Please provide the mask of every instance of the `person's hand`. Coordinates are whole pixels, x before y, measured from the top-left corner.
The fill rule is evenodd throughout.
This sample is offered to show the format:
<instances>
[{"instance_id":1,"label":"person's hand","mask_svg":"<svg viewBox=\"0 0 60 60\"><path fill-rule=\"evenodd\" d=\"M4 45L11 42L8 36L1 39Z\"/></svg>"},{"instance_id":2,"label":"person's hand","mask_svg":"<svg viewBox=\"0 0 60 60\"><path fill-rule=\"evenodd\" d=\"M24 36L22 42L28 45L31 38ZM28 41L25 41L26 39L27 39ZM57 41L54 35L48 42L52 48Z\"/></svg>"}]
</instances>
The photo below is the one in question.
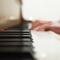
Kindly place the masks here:
<instances>
[{"instance_id":1,"label":"person's hand","mask_svg":"<svg viewBox=\"0 0 60 60\"><path fill-rule=\"evenodd\" d=\"M36 21L32 21L32 29L30 30L42 31L46 31L50 30L50 28L52 24L52 22L50 21L45 21L39 20L41 21L37 20Z\"/></svg>"},{"instance_id":2,"label":"person's hand","mask_svg":"<svg viewBox=\"0 0 60 60\"><path fill-rule=\"evenodd\" d=\"M51 22L53 21L44 21L40 20L40 21L37 20L32 22L32 26L31 30L40 31L52 31L58 34L60 34L60 22L56 23L58 24Z\"/></svg>"}]
</instances>

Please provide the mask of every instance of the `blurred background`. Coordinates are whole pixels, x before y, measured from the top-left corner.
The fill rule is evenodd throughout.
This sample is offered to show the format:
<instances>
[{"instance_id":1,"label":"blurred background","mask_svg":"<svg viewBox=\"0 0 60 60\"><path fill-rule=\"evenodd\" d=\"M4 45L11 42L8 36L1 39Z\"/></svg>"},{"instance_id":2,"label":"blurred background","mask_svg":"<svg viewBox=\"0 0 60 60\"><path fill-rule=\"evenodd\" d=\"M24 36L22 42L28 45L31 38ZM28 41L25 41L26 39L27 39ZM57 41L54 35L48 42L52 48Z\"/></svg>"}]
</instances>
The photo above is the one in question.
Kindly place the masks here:
<instances>
[{"instance_id":1,"label":"blurred background","mask_svg":"<svg viewBox=\"0 0 60 60\"><path fill-rule=\"evenodd\" d=\"M16 0L0 0L0 15L1 17L5 16L6 17L13 16L17 18L19 18L20 11L19 8L20 7L19 4L17 4Z\"/></svg>"},{"instance_id":2,"label":"blurred background","mask_svg":"<svg viewBox=\"0 0 60 60\"><path fill-rule=\"evenodd\" d=\"M30 20L35 19L41 19L44 20L42 19L46 20L50 20L55 21L60 20L60 0L22 0L23 2L23 15L25 19L32 19ZM19 17L19 12L20 14L19 10L20 12L19 7L19 5L18 0L0 0L0 16L5 16L3 15L8 16L12 16Z\"/></svg>"}]
</instances>

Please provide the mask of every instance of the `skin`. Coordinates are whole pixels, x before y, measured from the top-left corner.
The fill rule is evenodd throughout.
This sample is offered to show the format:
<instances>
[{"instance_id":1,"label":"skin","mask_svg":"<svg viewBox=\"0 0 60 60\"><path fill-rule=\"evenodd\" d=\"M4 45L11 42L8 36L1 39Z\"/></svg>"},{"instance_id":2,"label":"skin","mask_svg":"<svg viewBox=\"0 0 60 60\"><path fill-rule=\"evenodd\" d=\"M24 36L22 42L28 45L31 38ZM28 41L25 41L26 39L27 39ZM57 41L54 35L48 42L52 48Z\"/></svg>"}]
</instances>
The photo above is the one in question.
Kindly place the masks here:
<instances>
[{"instance_id":1,"label":"skin","mask_svg":"<svg viewBox=\"0 0 60 60\"><path fill-rule=\"evenodd\" d=\"M58 26L54 26L56 25L51 21L47 21L38 20L34 21L32 23L32 30L41 31L52 31L58 34L60 34L60 22L58 23L59 25Z\"/></svg>"}]
</instances>

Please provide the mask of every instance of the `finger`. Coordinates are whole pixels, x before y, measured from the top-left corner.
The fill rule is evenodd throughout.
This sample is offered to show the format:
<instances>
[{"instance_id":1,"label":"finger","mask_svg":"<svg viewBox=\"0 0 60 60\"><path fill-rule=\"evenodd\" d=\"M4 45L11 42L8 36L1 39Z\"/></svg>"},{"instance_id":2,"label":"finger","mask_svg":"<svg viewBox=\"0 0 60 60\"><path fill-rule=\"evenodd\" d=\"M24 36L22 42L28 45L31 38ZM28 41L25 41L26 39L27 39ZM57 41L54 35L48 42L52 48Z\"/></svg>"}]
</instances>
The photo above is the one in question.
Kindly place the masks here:
<instances>
[{"instance_id":1,"label":"finger","mask_svg":"<svg viewBox=\"0 0 60 60\"><path fill-rule=\"evenodd\" d=\"M45 25L38 26L32 30L41 31L48 31L50 28L50 24L43 24Z\"/></svg>"},{"instance_id":2,"label":"finger","mask_svg":"<svg viewBox=\"0 0 60 60\"><path fill-rule=\"evenodd\" d=\"M32 30L39 31L44 31L44 29L40 26L37 27Z\"/></svg>"},{"instance_id":3,"label":"finger","mask_svg":"<svg viewBox=\"0 0 60 60\"><path fill-rule=\"evenodd\" d=\"M49 31L51 26L51 24L44 24L44 25L40 27L43 29L45 30L43 31Z\"/></svg>"},{"instance_id":4,"label":"finger","mask_svg":"<svg viewBox=\"0 0 60 60\"><path fill-rule=\"evenodd\" d=\"M40 29L39 27L36 31L46 31L42 28Z\"/></svg>"},{"instance_id":5,"label":"finger","mask_svg":"<svg viewBox=\"0 0 60 60\"><path fill-rule=\"evenodd\" d=\"M34 21L33 23L32 21L32 29L33 29L41 25L46 24L46 23L38 21Z\"/></svg>"},{"instance_id":6,"label":"finger","mask_svg":"<svg viewBox=\"0 0 60 60\"><path fill-rule=\"evenodd\" d=\"M40 24L37 20L36 22L33 22L32 25L32 29L36 28L36 27L40 26Z\"/></svg>"},{"instance_id":7,"label":"finger","mask_svg":"<svg viewBox=\"0 0 60 60\"><path fill-rule=\"evenodd\" d=\"M38 30L36 31L41 30L43 30L47 28L49 28L49 26L53 24L52 23L51 21L37 21L39 20L35 21L32 23L32 30Z\"/></svg>"}]
</instances>

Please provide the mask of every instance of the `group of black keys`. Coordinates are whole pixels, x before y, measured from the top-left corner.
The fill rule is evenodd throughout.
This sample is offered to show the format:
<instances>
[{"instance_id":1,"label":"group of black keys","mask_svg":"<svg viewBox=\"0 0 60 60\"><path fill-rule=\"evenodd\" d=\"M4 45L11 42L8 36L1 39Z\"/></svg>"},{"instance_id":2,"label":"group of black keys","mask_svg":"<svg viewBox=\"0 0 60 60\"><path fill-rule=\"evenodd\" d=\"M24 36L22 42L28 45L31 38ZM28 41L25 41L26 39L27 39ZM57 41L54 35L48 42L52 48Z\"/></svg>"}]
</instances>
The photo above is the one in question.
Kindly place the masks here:
<instances>
[{"instance_id":1,"label":"group of black keys","mask_svg":"<svg viewBox=\"0 0 60 60\"><path fill-rule=\"evenodd\" d=\"M0 60L2 59L3 60L35 60L34 55L33 47L34 48L32 45L33 41L31 33L28 28L28 23L24 23L22 26L18 25L16 25L16 26L9 29L5 32L0 32Z\"/></svg>"}]
</instances>

